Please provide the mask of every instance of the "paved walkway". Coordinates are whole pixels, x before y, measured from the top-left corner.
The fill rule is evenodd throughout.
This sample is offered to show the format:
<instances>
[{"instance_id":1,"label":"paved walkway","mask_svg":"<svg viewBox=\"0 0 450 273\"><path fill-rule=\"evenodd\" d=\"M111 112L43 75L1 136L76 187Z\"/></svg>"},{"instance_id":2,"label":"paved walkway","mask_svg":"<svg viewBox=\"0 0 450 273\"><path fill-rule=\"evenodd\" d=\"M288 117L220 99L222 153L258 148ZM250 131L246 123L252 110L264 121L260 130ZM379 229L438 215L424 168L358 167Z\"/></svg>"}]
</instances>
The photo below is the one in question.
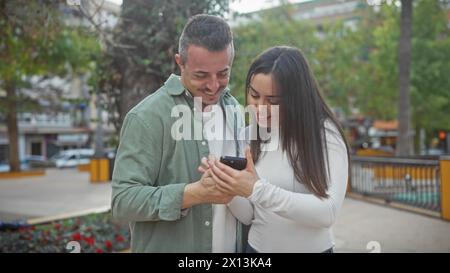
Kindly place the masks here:
<instances>
[{"instance_id":1,"label":"paved walkway","mask_svg":"<svg viewBox=\"0 0 450 273\"><path fill-rule=\"evenodd\" d=\"M89 173L85 172L80 172L76 169L47 169L45 176L41 176L4 180L0 179L0 220L5 221L9 221L17 219L27 219L39 217L56 215L75 212L100 207L109 206L111 198L111 188L110 183L105 183L93 184L89 182Z\"/></svg>"},{"instance_id":2,"label":"paved walkway","mask_svg":"<svg viewBox=\"0 0 450 273\"><path fill-rule=\"evenodd\" d=\"M381 252L450 252L450 222L444 221L439 219L380 205L368 203L363 201L347 198L333 228L336 242L336 252L371 252L378 243Z\"/></svg>"},{"instance_id":3,"label":"paved walkway","mask_svg":"<svg viewBox=\"0 0 450 273\"><path fill-rule=\"evenodd\" d=\"M368 252L375 247L379 246L381 252L450 252L450 222L396 209L347 198L333 228L336 240L335 252ZM106 206L110 205L111 192L110 183L93 184L89 182L89 174L85 172L79 172L75 169L66 169L62 170L48 169L46 176L40 177L0 180L0 220L8 221L20 218L26 219L74 212Z\"/></svg>"}]
</instances>

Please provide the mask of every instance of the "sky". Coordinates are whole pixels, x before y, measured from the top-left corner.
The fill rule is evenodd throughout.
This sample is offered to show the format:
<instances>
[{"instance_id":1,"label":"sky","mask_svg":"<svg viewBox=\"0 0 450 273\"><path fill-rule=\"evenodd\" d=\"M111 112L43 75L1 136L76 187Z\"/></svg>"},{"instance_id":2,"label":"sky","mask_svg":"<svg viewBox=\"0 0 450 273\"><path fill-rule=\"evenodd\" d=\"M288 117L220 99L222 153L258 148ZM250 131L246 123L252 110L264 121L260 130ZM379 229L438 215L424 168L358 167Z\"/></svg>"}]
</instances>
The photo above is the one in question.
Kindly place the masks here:
<instances>
[{"instance_id":1,"label":"sky","mask_svg":"<svg viewBox=\"0 0 450 273\"><path fill-rule=\"evenodd\" d=\"M268 8L271 7L279 5L280 0L237 0L231 3L230 2L230 7L231 11L236 11L242 13L250 12ZM292 3L305 2L305 0L288 0L288 2Z\"/></svg>"},{"instance_id":2,"label":"sky","mask_svg":"<svg viewBox=\"0 0 450 273\"><path fill-rule=\"evenodd\" d=\"M241 13L245 13L259 10L271 7L278 5L280 1L278 0L234 0L230 5L231 12L232 11L236 11ZM301 2L305 2L307 0L288 0L288 2L295 3ZM110 1L118 4L122 4L122 0L108 0Z\"/></svg>"}]
</instances>

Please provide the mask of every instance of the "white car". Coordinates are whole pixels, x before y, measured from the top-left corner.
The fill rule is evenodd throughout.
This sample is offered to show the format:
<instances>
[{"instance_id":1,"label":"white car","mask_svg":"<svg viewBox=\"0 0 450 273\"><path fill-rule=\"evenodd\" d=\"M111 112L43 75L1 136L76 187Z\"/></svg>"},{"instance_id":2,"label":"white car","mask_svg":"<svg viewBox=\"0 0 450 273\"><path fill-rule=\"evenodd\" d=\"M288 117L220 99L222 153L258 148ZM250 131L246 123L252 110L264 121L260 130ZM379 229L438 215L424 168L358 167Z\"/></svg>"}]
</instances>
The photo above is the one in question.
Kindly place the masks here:
<instances>
[{"instance_id":1,"label":"white car","mask_svg":"<svg viewBox=\"0 0 450 273\"><path fill-rule=\"evenodd\" d=\"M81 164L88 164L90 163L90 159L94 156L94 150L92 149L74 149L72 150L67 150L61 151L50 159L57 168L74 167Z\"/></svg>"}]
</instances>

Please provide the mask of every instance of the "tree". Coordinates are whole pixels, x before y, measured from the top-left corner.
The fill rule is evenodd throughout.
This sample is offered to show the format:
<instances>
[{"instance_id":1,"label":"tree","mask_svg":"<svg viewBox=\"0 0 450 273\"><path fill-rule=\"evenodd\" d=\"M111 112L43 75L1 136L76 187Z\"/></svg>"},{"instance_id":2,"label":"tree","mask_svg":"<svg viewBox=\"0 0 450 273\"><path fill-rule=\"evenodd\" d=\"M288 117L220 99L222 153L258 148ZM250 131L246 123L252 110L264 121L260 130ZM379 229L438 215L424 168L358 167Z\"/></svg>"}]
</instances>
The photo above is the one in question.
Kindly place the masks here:
<instances>
[{"instance_id":1,"label":"tree","mask_svg":"<svg viewBox=\"0 0 450 273\"><path fill-rule=\"evenodd\" d=\"M316 26L307 21L297 21L289 18L289 12L281 13L275 9L266 11L259 20L235 27L236 55L235 63L233 67L231 83L236 96L244 103L244 81L251 60L268 47L283 44L299 47L305 52L327 101L331 106L340 107L349 114L355 112L372 119L392 120L399 117L399 104L406 101L400 98L399 63L400 20L401 8L390 1L386 1L376 8L361 4L353 28L339 21L327 23ZM448 26L448 1L436 0L416 0L413 5L414 17L411 23L414 30L411 34L410 95L410 128L418 130L424 128L428 136L437 130L450 130L450 120L446 114L450 108L450 78L447 73L450 69L450 30Z\"/></svg>"},{"instance_id":2,"label":"tree","mask_svg":"<svg viewBox=\"0 0 450 273\"><path fill-rule=\"evenodd\" d=\"M113 43L107 43L107 48L102 66L100 85L100 90L107 94L110 119L119 132L125 114L144 97L157 90L164 82L170 74L178 71L173 58L178 49L178 39L184 25L190 16L200 13L207 13L217 15L223 15L228 9L228 0L192 0L174 1L156 0L152 1L140 0L123 0L122 11L119 24L114 30L112 36Z\"/></svg>"},{"instance_id":3,"label":"tree","mask_svg":"<svg viewBox=\"0 0 450 273\"><path fill-rule=\"evenodd\" d=\"M18 151L18 136L17 113L26 111L39 110L39 104L20 90L24 87L33 87L29 80L31 76L41 76L45 77L56 76L63 76L69 73L78 74L87 72L91 66L91 58L98 50L96 39L86 36L82 29L73 27L66 27L60 17L60 4L64 2L47 0L35 1L18 0L14 1L0 0L0 34L2 38L0 44L0 87L6 91L6 96L0 99L1 113L6 116L9 142L9 157L10 171L20 171ZM44 92L41 90L33 92Z\"/></svg>"},{"instance_id":4,"label":"tree","mask_svg":"<svg viewBox=\"0 0 450 273\"><path fill-rule=\"evenodd\" d=\"M428 140L439 130L450 130L450 120L446 114L450 108L450 78L447 73L450 69L450 30L448 27L447 9L449 1L429 1L424 0L415 2L414 9L412 44L411 87L412 121L416 131L416 135L419 135L418 130L424 129L426 134Z\"/></svg>"},{"instance_id":5,"label":"tree","mask_svg":"<svg viewBox=\"0 0 450 273\"><path fill-rule=\"evenodd\" d=\"M399 82L400 92L399 97L398 118L399 124L396 151L396 156L407 156L412 154L412 137L410 127L411 129L410 98L410 74L411 52L411 39L412 17L412 9L413 5L412 0L401 0L401 34L399 42Z\"/></svg>"},{"instance_id":6,"label":"tree","mask_svg":"<svg viewBox=\"0 0 450 273\"><path fill-rule=\"evenodd\" d=\"M295 46L301 49L307 56L313 66L316 62L310 58L314 56L320 41L314 33L316 29L314 25L306 22L300 22L293 19L291 14L294 12L293 5L287 4L280 7L262 12L260 18L241 25L236 26L233 30L235 46L235 58L230 81L232 93L238 100L241 104L245 104L245 85L246 75L252 61L264 50L276 45L286 45Z\"/></svg>"},{"instance_id":7,"label":"tree","mask_svg":"<svg viewBox=\"0 0 450 273\"><path fill-rule=\"evenodd\" d=\"M55 30L58 29L58 24L49 16L57 6L49 1L42 1L42 3L23 1L14 1L0 0L0 35L2 38L0 46L1 50L0 72L1 78L1 86L6 92L6 98L2 99L3 109L6 116L9 142L9 157L10 171L19 171L20 167L18 153L18 137L17 114L19 106L18 102L20 98L16 92L17 88L24 85L23 79L25 75L37 74L48 67L47 59L52 53L44 49L46 45L53 42L55 38Z\"/></svg>"}]
</instances>

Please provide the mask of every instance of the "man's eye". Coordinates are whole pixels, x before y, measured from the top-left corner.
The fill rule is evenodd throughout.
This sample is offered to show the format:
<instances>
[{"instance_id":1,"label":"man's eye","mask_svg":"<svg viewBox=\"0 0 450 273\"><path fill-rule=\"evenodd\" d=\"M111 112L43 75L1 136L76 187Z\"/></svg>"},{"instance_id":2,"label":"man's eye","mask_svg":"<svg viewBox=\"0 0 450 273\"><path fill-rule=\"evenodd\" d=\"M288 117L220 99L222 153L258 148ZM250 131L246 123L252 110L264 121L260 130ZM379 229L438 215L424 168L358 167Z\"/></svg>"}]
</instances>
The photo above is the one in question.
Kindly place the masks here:
<instances>
[{"instance_id":1,"label":"man's eye","mask_svg":"<svg viewBox=\"0 0 450 273\"><path fill-rule=\"evenodd\" d=\"M219 73L219 77L225 78L223 77L228 77L228 72L221 72L223 73Z\"/></svg>"},{"instance_id":2,"label":"man's eye","mask_svg":"<svg viewBox=\"0 0 450 273\"><path fill-rule=\"evenodd\" d=\"M195 74L195 77L201 79L206 77L206 75L204 74Z\"/></svg>"}]
</instances>

